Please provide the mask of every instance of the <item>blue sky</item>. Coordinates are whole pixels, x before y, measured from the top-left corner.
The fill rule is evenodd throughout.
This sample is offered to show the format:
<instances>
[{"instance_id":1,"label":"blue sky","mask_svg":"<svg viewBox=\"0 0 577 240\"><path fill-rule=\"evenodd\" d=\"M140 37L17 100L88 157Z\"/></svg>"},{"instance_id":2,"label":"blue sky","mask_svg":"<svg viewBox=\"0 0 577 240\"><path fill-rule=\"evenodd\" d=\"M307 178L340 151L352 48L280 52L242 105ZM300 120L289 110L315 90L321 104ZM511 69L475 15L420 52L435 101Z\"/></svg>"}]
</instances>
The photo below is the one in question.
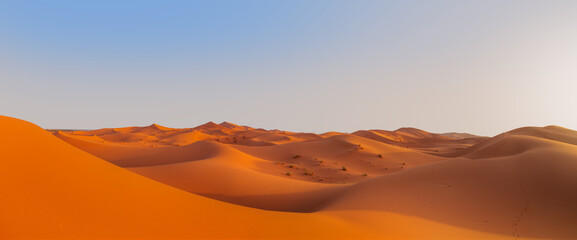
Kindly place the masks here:
<instances>
[{"instance_id":1,"label":"blue sky","mask_svg":"<svg viewBox=\"0 0 577 240\"><path fill-rule=\"evenodd\" d=\"M32 0L0 0L0 114L24 119L48 128L96 128L147 125L153 122L172 127L191 127L207 121L228 121L251 126L297 131L322 132L331 130L348 132L360 129L393 129L410 126L436 132L461 131L490 135L527 125L541 126L554 124L577 129L577 93L577 1L179 1L175 0L155 1L104 0L98 1Z\"/></svg>"}]
</instances>

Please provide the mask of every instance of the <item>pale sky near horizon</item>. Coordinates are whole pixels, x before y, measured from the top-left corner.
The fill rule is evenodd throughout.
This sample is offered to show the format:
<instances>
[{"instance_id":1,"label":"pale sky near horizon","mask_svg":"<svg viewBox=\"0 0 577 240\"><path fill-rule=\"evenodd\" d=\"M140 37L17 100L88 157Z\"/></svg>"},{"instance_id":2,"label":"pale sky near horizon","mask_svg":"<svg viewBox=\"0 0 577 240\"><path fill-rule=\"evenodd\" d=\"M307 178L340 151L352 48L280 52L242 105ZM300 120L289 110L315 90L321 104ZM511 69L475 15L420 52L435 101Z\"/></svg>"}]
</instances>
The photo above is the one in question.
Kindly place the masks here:
<instances>
[{"instance_id":1,"label":"pale sky near horizon","mask_svg":"<svg viewBox=\"0 0 577 240\"><path fill-rule=\"evenodd\" d=\"M363 129L396 129L400 127L414 127L433 132L466 132L490 136L522 126L559 125L577 130L577 26L577 1L337 1L266 1L110 0L88 1L56 0L0 0L0 114L26 120L47 128L68 128L85 129L148 125L154 123L171 127L192 127L208 121L225 121L262 128L310 132L340 131L347 132Z\"/></svg>"}]
</instances>

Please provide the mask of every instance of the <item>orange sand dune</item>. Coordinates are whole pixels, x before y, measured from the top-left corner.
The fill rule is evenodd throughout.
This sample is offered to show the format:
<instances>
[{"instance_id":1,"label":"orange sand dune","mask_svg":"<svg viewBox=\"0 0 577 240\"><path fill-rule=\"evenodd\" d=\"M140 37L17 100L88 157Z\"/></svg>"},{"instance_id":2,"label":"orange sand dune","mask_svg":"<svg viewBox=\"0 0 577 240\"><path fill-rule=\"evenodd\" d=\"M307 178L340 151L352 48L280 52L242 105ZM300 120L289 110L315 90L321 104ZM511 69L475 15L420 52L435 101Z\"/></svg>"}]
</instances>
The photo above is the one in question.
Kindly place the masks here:
<instances>
[{"instance_id":1,"label":"orange sand dune","mask_svg":"<svg viewBox=\"0 0 577 240\"><path fill-rule=\"evenodd\" d=\"M220 148L218 143L202 141L181 147L159 147L155 148L147 147L127 146L105 143L92 142L86 141L73 135L68 135L64 133L57 133L56 136L72 145L100 158L104 159L119 166L126 167L136 167L143 166L160 165L206 159L219 154Z\"/></svg>"},{"instance_id":2,"label":"orange sand dune","mask_svg":"<svg viewBox=\"0 0 577 240\"><path fill-rule=\"evenodd\" d=\"M59 140L35 125L16 119L0 116L1 149L0 156L3 166L0 170L0 190L3 194L0 198L0 237L4 239L11 238L45 238L62 239L79 238L83 239L94 238L276 238L328 238L370 236L376 234L333 217L320 214L304 214L272 212L231 205L184 192L135 174L96 158Z\"/></svg>"},{"instance_id":3,"label":"orange sand dune","mask_svg":"<svg viewBox=\"0 0 577 240\"><path fill-rule=\"evenodd\" d=\"M575 190L577 185L577 146L570 145L540 138L510 136L512 142L499 146L511 154L499 154L495 157L471 159L460 158L414 168L397 174L391 174L366 181L351 187L324 208L324 210L371 211L397 212L406 215L416 216L465 228L514 236L537 238L572 239L577 238L577 229L575 224L577 219L577 194ZM532 148L517 152L516 145ZM485 148L482 154L488 154Z\"/></svg>"},{"instance_id":4,"label":"orange sand dune","mask_svg":"<svg viewBox=\"0 0 577 240\"><path fill-rule=\"evenodd\" d=\"M58 137L74 146L105 160L150 178L181 189L190 192L237 204L264 209L300 212L307 212L315 210L320 203L328 200L330 196L339 186L298 181L294 181L286 177L279 166L269 161L251 156L227 145L215 142L203 141L194 143L183 147L161 148L122 146L90 142L79 140L76 136L63 133L56 133ZM221 179L226 175L227 181Z\"/></svg>"},{"instance_id":5,"label":"orange sand dune","mask_svg":"<svg viewBox=\"0 0 577 240\"><path fill-rule=\"evenodd\" d=\"M464 149L447 154L447 156L465 156L469 158L482 158L502 156L513 155L535 148L548 143L545 141L533 141L530 139L537 140L551 140L570 144L577 145L577 132L572 130L556 126L548 126L543 128L535 127L524 127L500 134L492 138L484 140L469 148Z\"/></svg>"},{"instance_id":6,"label":"orange sand dune","mask_svg":"<svg viewBox=\"0 0 577 240\"><path fill-rule=\"evenodd\" d=\"M469 147L480 142L486 138L482 137L462 138L453 138L440 134L430 133L419 129L411 128L401 128L395 131L377 130L363 130L352 133L354 135L360 136L392 145L410 148L417 148L430 153L437 154L451 152Z\"/></svg>"},{"instance_id":7,"label":"orange sand dune","mask_svg":"<svg viewBox=\"0 0 577 240\"><path fill-rule=\"evenodd\" d=\"M228 122L223 122L217 125L219 125L230 129L237 130L253 130L253 128L246 126L239 126L239 125Z\"/></svg>"},{"instance_id":8,"label":"orange sand dune","mask_svg":"<svg viewBox=\"0 0 577 240\"><path fill-rule=\"evenodd\" d=\"M196 127L179 129L165 127L155 124L144 127L109 128L96 130L84 131L65 131L66 134L77 136L93 136L101 138L106 142L125 146L156 147L161 147L182 146L205 140L213 141L228 144L254 146L267 146L301 141L316 140L327 137L311 133L298 133L276 130L255 129L250 127L237 125L232 123L226 122L219 124L213 122L209 122Z\"/></svg>"},{"instance_id":9,"label":"orange sand dune","mask_svg":"<svg viewBox=\"0 0 577 240\"><path fill-rule=\"evenodd\" d=\"M444 133L440 134L440 135L454 139L460 139L473 138L477 138L481 136L479 136L467 133L449 132L451 133Z\"/></svg>"},{"instance_id":10,"label":"orange sand dune","mask_svg":"<svg viewBox=\"0 0 577 240\"><path fill-rule=\"evenodd\" d=\"M404 170L411 167L443 160L442 158L410 149L390 145L369 139L350 135L336 135L331 137L297 141L293 142L289 141L285 144L253 146L231 145L243 153L232 157L236 159L257 159L255 171L279 177L315 182L334 183L349 183L361 181L369 177L381 175ZM203 141L184 146L168 148L164 147L139 147L87 141L66 133L54 134L65 141L98 157L123 167L136 167L160 165L206 159L219 156L219 149L231 148L230 145L225 145L215 141ZM250 138L254 140L266 140L271 141L280 138L290 138L290 136L281 135L277 133L268 133ZM200 178L200 174L189 178Z\"/></svg>"},{"instance_id":11,"label":"orange sand dune","mask_svg":"<svg viewBox=\"0 0 577 240\"><path fill-rule=\"evenodd\" d=\"M325 184L301 182L294 179L313 182L334 183L347 183L356 182L372 177L406 169L415 166L442 160L441 158L421 153L408 149L391 146L375 141L350 135L341 135L328 138L267 147L254 147L238 146L234 147L216 142L203 141L180 147L158 148L123 146L82 141L75 136L57 132L59 138L98 157L142 175L189 192L236 204L270 210L305 212L317 210L319 205L328 200L343 187ZM271 133L265 136L282 136L277 134ZM221 181L223 176L227 176L228 181ZM347 170L343 171L343 165Z\"/></svg>"},{"instance_id":12,"label":"orange sand dune","mask_svg":"<svg viewBox=\"0 0 577 240\"><path fill-rule=\"evenodd\" d=\"M324 138L333 137L331 136L340 135L347 135L346 133L334 132L328 132L324 133L318 135Z\"/></svg>"},{"instance_id":13,"label":"orange sand dune","mask_svg":"<svg viewBox=\"0 0 577 240\"><path fill-rule=\"evenodd\" d=\"M559 127L521 128L490 138L453 138L410 128L389 131L379 130L361 131L351 134L330 132L321 135L249 128L225 122L220 124L208 123L195 128L176 129L159 126L116 128L88 131L47 132L30 123L7 117L0 117L0 162L0 192L0 238L116 238L202 238L347 239L577 239L577 193L577 132Z\"/></svg>"},{"instance_id":14,"label":"orange sand dune","mask_svg":"<svg viewBox=\"0 0 577 240\"><path fill-rule=\"evenodd\" d=\"M163 142L169 143L173 145L180 146L191 144L199 141L211 139L212 137L211 135L205 134L199 131L195 130L191 130L189 131L188 131L171 135L162 139L162 143Z\"/></svg>"},{"instance_id":15,"label":"orange sand dune","mask_svg":"<svg viewBox=\"0 0 577 240\"><path fill-rule=\"evenodd\" d=\"M268 210L296 212L313 212L338 193L343 190L343 185L314 183L289 179L280 174L274 175L264 173L255 168L258 163L263 161L242 153L236 153L234 149L229 149L214 157L202 160L163 165L140 167L133 167L127 169L142 175L189 192L236 204Z\"/></svg>"},{"instance_id":16,"label":"orange sand dune","mask_svg":"<svg viewBox=\"0 0 577 240\"><path fill-rule=\"evenodd\" d=\"M392 146L368 139L350 135L337 135L323 139L289 143L280 145L260 147L238 146L234 147L250 155L273 162L284 169L285 173L291 173L290 178L311 181L318 181L328 183L348 183L362 181L369 177L381 175L404 170L411 167L443 160L441 158L408 149ZM305 171L314 173L308 176Z\"/></svg>"}]
</instances>

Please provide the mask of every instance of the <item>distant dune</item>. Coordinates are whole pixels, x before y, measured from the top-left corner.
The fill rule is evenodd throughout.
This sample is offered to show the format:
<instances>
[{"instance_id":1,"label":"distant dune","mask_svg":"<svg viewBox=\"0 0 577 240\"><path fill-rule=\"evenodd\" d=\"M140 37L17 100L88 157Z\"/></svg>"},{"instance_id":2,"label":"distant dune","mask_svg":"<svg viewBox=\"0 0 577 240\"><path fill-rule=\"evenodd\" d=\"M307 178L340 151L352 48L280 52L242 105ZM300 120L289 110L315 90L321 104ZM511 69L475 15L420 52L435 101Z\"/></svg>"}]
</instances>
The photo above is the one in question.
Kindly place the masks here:
<instances>
[{"instance_id":1,"label":"distant dune","mask_svg":"<svg viewBox=\"0 0 577 240\"><path fill-rule=\"evenodd\" d=\"M474 138L478 138L482 136L479 136L468 133L463 133L452 132L448 133L441 133L440 135L451 138L456 139Z\"/></svg>"},{"instance_id":2,"label":"distant dune","mask_svg":"<svg viewBox=\"0 0 577 240\"><path fill-rule=\"evenodd\" d=\"M556 126L519 128L490 138L463 133L436 134L413 128L402 128L394 131L380 130L361 130L351 134L334 132L319 134L260 129L226 122L218 124L210 122L194 128L171 128L157 125L91 130L46 131L31 123L0 115L0 213L0 239L78 239L99 238L132 239L154 238L199 239L261 238L286 239L577 239L577 132Z\"/></svg>"}]
</instances>

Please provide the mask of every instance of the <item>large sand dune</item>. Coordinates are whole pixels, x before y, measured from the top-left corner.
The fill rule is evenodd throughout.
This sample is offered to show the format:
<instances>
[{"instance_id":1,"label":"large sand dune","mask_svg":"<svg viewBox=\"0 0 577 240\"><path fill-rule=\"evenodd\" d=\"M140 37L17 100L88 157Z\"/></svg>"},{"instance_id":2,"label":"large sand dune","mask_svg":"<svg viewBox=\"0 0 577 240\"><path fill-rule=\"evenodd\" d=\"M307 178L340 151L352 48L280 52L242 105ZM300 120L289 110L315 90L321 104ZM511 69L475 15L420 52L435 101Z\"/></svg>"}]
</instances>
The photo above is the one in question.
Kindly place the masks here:
<instances>
[{"instance_id":1,"label":"large sand dune","mask_svg":"<svg viewBox=\"0 0 577 240\"><path fill-rule=\"evenodd\" d=\"M413 128L404 128L393 131L365 130L350 134L334 132L319 134L257 129L226 122L219 124L210 122L194 128L176 129L154 124L146 127L113 128L87 131L56 131L51 134L28 122L0 116L0 192L0 238L138 238L260 238L433 239L577 239L577 132L559 127L521 128L489 138L465 134L436 134Z\"/></svg>"}]
</instances>

